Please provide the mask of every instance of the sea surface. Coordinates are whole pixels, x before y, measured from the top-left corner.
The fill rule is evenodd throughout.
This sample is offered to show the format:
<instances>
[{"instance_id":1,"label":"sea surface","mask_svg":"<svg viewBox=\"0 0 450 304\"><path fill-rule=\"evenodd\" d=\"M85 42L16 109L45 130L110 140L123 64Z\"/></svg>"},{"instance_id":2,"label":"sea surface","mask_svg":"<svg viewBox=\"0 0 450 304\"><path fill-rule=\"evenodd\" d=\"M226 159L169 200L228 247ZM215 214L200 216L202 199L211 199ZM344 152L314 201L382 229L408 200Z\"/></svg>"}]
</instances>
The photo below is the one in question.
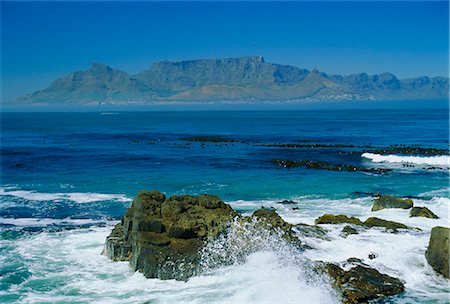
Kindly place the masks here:
<instances>
[{"instance_id":1,"label":"sea surface","mask_svg":"<svg viewBox=\"0 0 450 304\"><path fill-rule=\"evenodd\" d=\"M424 257L432 226L448 226L450 197L449 188L448 156L427 157L370 153L371 147L386 147L392 145L415 145L445 149L449 147L449 128L448 109L380 110L230 111L50 113L1 113L0 264L0 303L331 303L338 303L338 298L318 274L312 274L300 261L306 260L342 262L351 257L358 257L379 271L401 279L405 283L406 293L383 301L387 303L450 303L450 282L434 272ZM422 229L394 234L378 229L369 229L345 238L340 235L343 225L324 225L330 239L304 238L304 242L314 248L301 253L270 246L247 257L245 263L215 268L186 282L145 279L142 274L131 271L126 262L112 262L101 254L106 237L140 189L163 191L166 195L207 193L217 195L241 213L248 214L260 207L274 207L287 222L313 224L315 218L325 213L353 215L364 219L373 216L396 221ZM438 215L440 219L410 218L408 210L392 209L370 212L373 199L377 193L411 197L416 206L425 206ZM274 160L313 160L337 164L349 164L364 168L385 168L393 170L382 174L358 171L352 172L278 167L270 162ZM228 142L205 142L185 140L195 136L225 137ZM296 201L294 205L279 204L284 199ZM297 148L279 146L279 144L299 144ZM370 253L376 253L376 259L367 258Z\"/></svg>"}]
</instances>

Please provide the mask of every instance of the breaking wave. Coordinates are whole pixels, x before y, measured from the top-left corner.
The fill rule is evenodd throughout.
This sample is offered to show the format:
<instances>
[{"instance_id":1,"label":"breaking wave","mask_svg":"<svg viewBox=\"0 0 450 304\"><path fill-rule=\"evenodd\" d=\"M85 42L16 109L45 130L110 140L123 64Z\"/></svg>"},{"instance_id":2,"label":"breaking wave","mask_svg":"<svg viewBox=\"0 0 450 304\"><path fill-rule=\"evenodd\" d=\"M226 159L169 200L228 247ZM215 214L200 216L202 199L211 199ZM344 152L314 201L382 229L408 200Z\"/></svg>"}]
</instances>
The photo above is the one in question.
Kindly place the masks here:
<instances>
[{"instance_id":1,"label":"breaking wave","mask_svg":"<svg viewBox=\"0 0 450 304\"><path fill-rule=\"evenodd\" d=\"M410 156L388 155L383 155L371 153L363 153L361 156L364 158L370 159L372 162L381 163L379 162L394 163L407 163L423 165L438 166L450 166L450 156L434 156L430 157Z\"/></svg>"}]
</instances>

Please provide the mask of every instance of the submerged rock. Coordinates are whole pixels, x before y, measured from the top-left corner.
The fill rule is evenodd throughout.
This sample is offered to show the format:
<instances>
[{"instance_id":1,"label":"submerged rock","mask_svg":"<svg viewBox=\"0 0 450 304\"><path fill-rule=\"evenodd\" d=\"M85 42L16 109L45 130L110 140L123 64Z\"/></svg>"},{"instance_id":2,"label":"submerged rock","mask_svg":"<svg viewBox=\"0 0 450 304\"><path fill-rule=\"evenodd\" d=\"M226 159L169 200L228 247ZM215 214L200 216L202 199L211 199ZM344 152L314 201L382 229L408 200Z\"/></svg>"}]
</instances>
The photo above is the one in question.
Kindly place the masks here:
<instances>
[{"instance_id":1,"label":"submerged rock","mask_svg":"<svg viewBox=\"0 0 450 304\"><path fill-rule=\"evenodd\" d=\"M404 291L404 284L398 279L379 272L375 269L360 265L357 266L347 271L344 270L336 264L326 263L323 266L324 271L329 275L333 282L334 287L341 293L343 302L348 304L359 303L365 303L369 301L395 295Z\"/></svg>"},{"instance_id":2,"label":"submerged rock","mask_svg":"<svg viewBox=\"0 0 450 304\"><path fill-rule=\"evenodd\" d=\"M450 278L449 268L450 254L449 250L450 246L449 240L450 236L450 228L437 226L432 229L429 244L425 254L426 258L428 262L436 272L441 273L445 278Z\"/></svg>"},{"instance_id":3,"label":"submerged rock","mask_svg":"<svg viewBox=\"0 0 450 304\"><path fill-rule=\"evenodd\" d=\"M357 225L363 225L363 222L359 219L355 217L349 217L345 215L340 215L324 214L315 220L316 225L317 224L338 224L347 223Z\"/></svg>"},{"instance_id":4,"label":"submerged rock","mask_svg":"<svg viewBox=\"0 0 450 304\"><path fill-rule=\"evenodd\" d=\"M394 196L384 195L375 199L372 207L372 211L377 211L382 210L388 208L392 208L409 209L413 207L413 201L410 199L402 199Z\"/></svg>"},{"instance_id":5,"label":"submerged rock","mask_svg":"<svg viewBox=\"0 0 450 304\"><path fill-rule=\"evenodd\" d=\"M359 234L357 230L356 229L352 227L347 225L347 226L344 227L341 233L341 234L343 237L347 237L348 235L352 235Z\"/></svg>"},{"instance_id":6,"label":"submerged rock","mask_svg":"<svg viewBox=\"0 0 450 304\"><path fill-rule=\"evenodd\" d=\"M294 160L285 160L275 159L270 161L274 165L285 168L293 168L304 167L310 169L327 170L331 171L335 171L358 172L356 171L371 173L386 173L392 171L392 169L384 168L368 168L356 166L348 164L332 164L327 162L312 160L302 160L298 161Z\"/></svg>"},{"instance_id":7,"label":"submerged rock","mask_svg":"<svg viewBox=\"0 0 450 304\"><path fill-rule=\"evenodd\" d=\"M385 220L378 218L374 217L370 217L364 222L364 226L369 227L383 227L390 230L397 231L397 229L409 229L409 227L401 223Z\"/></svg>"},{"instance_id":8,"label":"submerged rock","mask_svg":"<svg viewBox=\"0 0 450 304\"><path fill-rule=\"evenodd\" d=\"M410 212L410 217L424 217L434 219L438 219L439 217L432 212L432 211L425 207L413 207Z\"/></svg>"},{"instance_id":9,"label":"submerged rock","mask_svg":"<svg viewBox=\"0 0 450 304\"><path fill-rule=\"evenodd\" d=\"M148 278L172 279L172 278L184 280L196 273L198 264L199 252L207 238L213 238L225 231L229 223L237 214L231 207L215 196L207 195L192 196L186 195L167 198L161 193L157 191L141 191L123 217L121 223L116 225L111 234L106 240L104 253L113 260L129 261L132 268L141 271Z\"/></svg>"}]
</instances>

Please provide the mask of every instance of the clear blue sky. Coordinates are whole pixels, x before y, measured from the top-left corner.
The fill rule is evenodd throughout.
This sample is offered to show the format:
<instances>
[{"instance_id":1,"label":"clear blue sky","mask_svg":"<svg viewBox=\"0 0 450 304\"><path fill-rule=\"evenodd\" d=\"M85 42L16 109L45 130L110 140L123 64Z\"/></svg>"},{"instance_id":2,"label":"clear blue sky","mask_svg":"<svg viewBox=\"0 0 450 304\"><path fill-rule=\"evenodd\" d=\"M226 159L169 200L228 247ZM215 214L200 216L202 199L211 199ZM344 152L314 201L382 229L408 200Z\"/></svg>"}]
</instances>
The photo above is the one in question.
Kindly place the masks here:
<instances>
[{"instance_id":1,"label":"clear blue sky","mask_svg":"<svg viewBox=\"0 0 450 304\"><path fill-rule=\"evenodd\" d=\"M12 98L44 87L56 78L75 70L88 68L92 62L102 62L131 73L137 72L147 68L155 61L259 55L263 55L267 61L294 65L310 69L315 68L328 73L350 74L359 72L376 73L390 71L402 78L422 75L448 76L448 1L402 2L377 1L373 2L220 2L1 2L1 58L2 98Z\"/></svg>"}]
</instances>

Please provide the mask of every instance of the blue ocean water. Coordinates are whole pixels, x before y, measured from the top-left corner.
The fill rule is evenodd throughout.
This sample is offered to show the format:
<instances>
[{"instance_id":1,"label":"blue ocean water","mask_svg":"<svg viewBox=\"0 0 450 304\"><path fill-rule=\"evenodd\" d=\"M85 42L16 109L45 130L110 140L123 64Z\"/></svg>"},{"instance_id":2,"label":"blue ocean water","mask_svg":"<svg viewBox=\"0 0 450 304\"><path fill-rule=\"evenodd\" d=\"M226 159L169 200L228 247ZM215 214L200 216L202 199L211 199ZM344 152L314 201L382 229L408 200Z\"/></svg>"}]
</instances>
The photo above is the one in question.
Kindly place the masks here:
<instances>
[{"instance_id":1,"label":"blue ocean water","mask_svg":"<svg viewBox=\"0 0 450 304\"><path fill-rule=\"evenodd\" d=\"M382 211L379 216L423 227L422 234L394 236L380 232L369 239L372 231L348 244L337 234L333 241L316 244L315 257L336 262L374 249L380 256L370 264L406 280L407 293L395 301L415 301L445 302L448 298L447 283L434 273L422 258L431 227L437 224L448 225L448 171L445 167L425 171L422 165L407 167L397 163L376 163L360 155L369 149L363 146L417 145L445 149L449 147L449 123L447 109L365 110L251 111L124 112L66 113L1 113L1 184L0 197L1 261L0 302L175 302L181 299L191 302L207 302L212 299L251 301L256 297L244 297L241 290L237 287L217 296L219 287L214 284L204 286L193 279L186 283L172 283L173 290L155 280L146 280L129 271L125 264L108 262L100 253L104 238L129 205L131 200L140 189L157 189L169 195L210 193L217 195L241 212L249 212L261 206L275 206L287 221L313 223L314 218L323 213L338 212L365 217L369 217L372 197L376 193L413 197L416 203L426 205L441 216L441 220L412 220L402 211ZM394 170L385 174L316 170L305 168L280 168L271 163L271 159L314 160L372 168L389 168ZM235 140L228 142L192 142L183 139L193 136L218 136ZM294 148L267 146L284 143L311 144L325 144L331 147L308 147ZM183 288L210 290L203 298L189 298ZM298 201L298 210L275 204L284 198ZM406 244L393 255L388 249L387 242ZM118 291L107 294L101 290L115 283ZM137 283L142 294L137 299L130 286ZM318 297L309 300L326 303L325 298ZM336 144L353 145L348 148L332 147ZM230 271L230 286L235 270ZM332 236L337 228L329 227Z\"/></svg>"}]
</instances>

